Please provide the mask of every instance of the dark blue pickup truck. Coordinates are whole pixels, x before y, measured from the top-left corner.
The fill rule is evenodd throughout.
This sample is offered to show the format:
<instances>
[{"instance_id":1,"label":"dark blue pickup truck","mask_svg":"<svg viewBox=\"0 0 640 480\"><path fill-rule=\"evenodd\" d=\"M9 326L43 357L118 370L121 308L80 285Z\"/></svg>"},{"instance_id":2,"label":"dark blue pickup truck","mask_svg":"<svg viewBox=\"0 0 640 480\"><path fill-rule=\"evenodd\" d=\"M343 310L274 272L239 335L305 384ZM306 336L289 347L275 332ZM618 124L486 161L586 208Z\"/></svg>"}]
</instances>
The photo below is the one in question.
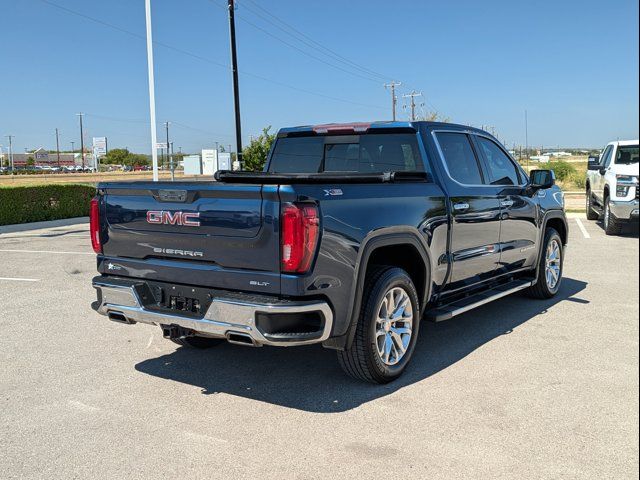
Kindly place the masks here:
<instances>
[{"instance_id":1,"label":"dark blue pickup truck","mask_svg":"<svg viewBox=\"0 0 640 480\"><path fill-rule=\"evenodd\" d=\"M422 318L440 322L525 288L536 298L550 298L559 291L568 232L563 197L550 170L535 170L528 177L497 140L484 131L465 126L430 122L379 122L286 128L279 131L263 172L217 172L216 182L101 183L91 206L91 236L100 275L92 280L98 296L92 308L114 321L127 324L142 323L160 326L165 337L187 347L205 348L223 341L252 346L291 346L316 343L337 350L339 363L350 376L381 384L400 376L412 356Z\"/></svg>"}]
</instances>

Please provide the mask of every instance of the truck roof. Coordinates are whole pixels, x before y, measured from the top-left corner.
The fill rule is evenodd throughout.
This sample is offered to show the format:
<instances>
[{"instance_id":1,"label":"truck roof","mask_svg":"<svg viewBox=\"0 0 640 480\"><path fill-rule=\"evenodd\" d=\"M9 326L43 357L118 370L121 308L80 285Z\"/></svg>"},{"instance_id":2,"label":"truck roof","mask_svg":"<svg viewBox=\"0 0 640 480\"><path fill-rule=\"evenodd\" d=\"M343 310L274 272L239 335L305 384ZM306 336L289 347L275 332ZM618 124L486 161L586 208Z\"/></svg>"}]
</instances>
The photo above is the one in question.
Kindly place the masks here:
<instances>
[{"instance_id":1,"label":"truck roof","mask_svg":"<svg viewBox=\"0 0 640 480\"><path fill-rule=\"evenodd\" d=\"M622 140L611 142L610 141L609 145L628 146L633 145L637 146L639 144L639 140L637 139L635 140Z\"/></svg>"},{"instance_id":2,"label":"truck roof","mask_svg":"<svg viewBox=\"0 0 640 480\"><path fill-rule=\"evenodd\" d=\"M326 124L298 126L281 128L278 132L278 137L283 137L291 135L302 135L315 133L320 135L327 134L338 134L381 133L392 130L403 131L417 131L422 127L446 127L448 128L481 131L479 129L465 125L431 121L373 121L370 122L332 123Z\"/></svg>"}]
</instances>

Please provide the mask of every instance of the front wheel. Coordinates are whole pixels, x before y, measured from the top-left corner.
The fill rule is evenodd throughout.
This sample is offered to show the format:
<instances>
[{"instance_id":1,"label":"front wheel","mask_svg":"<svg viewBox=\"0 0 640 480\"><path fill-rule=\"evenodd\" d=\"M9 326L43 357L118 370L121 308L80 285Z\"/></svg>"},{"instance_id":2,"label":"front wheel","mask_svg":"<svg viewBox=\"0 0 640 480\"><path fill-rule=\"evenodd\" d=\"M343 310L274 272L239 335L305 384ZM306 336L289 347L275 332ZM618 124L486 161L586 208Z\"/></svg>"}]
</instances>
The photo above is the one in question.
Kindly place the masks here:
<instances>
[{"instance_id":1,"label":"front wheel","mask_svg":"<svg viewBox=\"0 0 640 480\"><path fill-rule=\"evenodd\" d=\"M590 190L587 190L586 195L586 216L588 220L598 220L599 216L597 212L594 210L593 205L593 198L592 194Z\"/></svg>"},{"instance_id":2,"label":"front wheel","mask_svg":"<svg viewBox=\"0 0 640 480\"><path fill-rule=\"evenodd\" d=\"M529 293L532 297L542 299L548 299L554 297L559 290L562 279L563 269L563 245L562 240L557 231L552 228L548 228L545 233L543 248L541 257L538 265L537 282L529 289Z\"/></svg>"},{"instance_id":3,"label":"front wheel","mask_svg":"<svg viewBox=\"0 0 640 480\"><path fill-rule=\"evenodd\" d=\"M380 384L390 382L401 375L409 362L416 344L420 321L420 314L417 292L409 275L402 269L394 267L376 267L368 277L364 290L365 294L361 308L354 339L350 347L344 351L338 351L339 364L347 374L357 379Z\"/></svg>"},{"instance_id":4,"label":"front wheel","mask_svg":"<svg viewBox=\"0 0 640 480\"><path fill-rule=\"evenodd\" d=\"M610 203L610 199L608 196L605 200L604 215L603 222L606 235L612 236L621 234L622 230L620 223L611 211Z\"/></svg>"}]
</instances>

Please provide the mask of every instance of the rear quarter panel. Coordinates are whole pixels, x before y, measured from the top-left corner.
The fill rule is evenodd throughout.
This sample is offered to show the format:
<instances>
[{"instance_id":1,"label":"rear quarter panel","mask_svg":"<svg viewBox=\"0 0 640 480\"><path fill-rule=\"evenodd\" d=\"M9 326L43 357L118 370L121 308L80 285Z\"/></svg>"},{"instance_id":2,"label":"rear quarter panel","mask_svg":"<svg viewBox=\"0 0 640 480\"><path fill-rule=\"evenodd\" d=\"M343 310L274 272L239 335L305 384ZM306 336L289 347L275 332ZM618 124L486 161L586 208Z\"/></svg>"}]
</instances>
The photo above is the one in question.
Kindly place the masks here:
<instances>
[{"instance_id":1,"label":"rear quarter panel","mask_svg":"<svg viewBox=\"0 0 640 480\"><path fill-rule=\"evenodd\" d=\"M342 335L347 331L349 314L355 291L355 282L358 259L365 240L377 232L397 226L408 227L424 240L430 251L431 263L430 267L432 284L441 285L447 272L446 262L442 262L442 256L446 252L447 232L447 212L444 194L435 183L413 182L409 183L310 185L280 186L280 202L311 201L318 202L321 215L321 232L320 245L311 273L305 276L281 275L281 292L286 295L299 296L317 295L327 298L334 307L336 319L333 335Z\"/></svg>"}]
</instances>

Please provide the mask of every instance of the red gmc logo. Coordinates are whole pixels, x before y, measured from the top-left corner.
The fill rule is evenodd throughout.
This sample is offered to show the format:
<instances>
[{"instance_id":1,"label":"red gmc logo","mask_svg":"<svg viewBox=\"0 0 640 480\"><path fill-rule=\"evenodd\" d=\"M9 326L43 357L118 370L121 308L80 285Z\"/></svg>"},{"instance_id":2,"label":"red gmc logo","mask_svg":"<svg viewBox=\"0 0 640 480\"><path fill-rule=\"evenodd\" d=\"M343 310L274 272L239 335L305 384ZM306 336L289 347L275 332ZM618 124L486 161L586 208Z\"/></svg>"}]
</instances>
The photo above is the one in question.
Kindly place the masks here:
<instances>
[{"instance_id":1,"label":"red gmc logo","mask_svg":"<svg viewBox=\"0 0 640 480\"><path fill-rule=\"evenodd\" d=\"M147 211L146 218L147 223L152 224L179 225L179 226L200 227L200 213L196 212L185 212L179 211L175 212L165 211Z\"/></svg>"}]
</instances>

